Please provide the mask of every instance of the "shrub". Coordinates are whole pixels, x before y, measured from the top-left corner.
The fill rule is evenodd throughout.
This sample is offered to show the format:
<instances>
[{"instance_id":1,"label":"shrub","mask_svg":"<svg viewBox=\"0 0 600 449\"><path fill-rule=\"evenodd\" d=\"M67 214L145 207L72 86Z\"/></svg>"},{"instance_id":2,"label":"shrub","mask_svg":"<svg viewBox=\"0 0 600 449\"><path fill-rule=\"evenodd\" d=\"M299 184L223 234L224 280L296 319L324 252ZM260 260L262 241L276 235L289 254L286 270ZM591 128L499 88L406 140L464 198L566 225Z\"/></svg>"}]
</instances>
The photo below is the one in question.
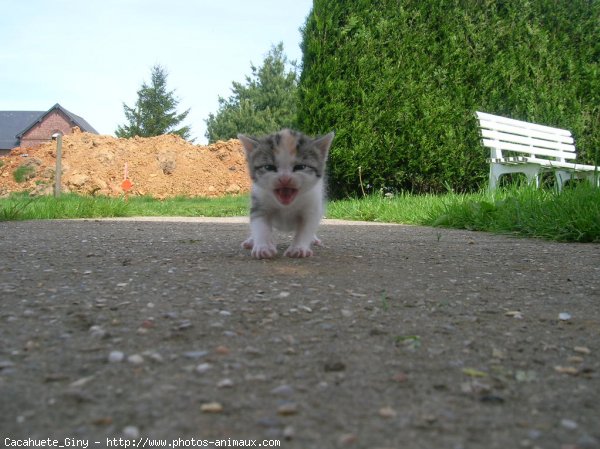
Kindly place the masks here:
<instances>
[{"instance_id":1,"label":"shrub","mask_svg":"<svg viewBox=\"0 0 600 449\"><path fill-rule=\"evenodd\" d=\"M364 185L376 189L406 190L416 192L439 192L451 186L456 191L476 191L487 179L487 151L480 145L474 111L478 110L572 130L577 139L578 152L582 162L599 164L600 132L600 45L600 2L579 0L560 2L545 0L486 1L474 2L403 0L316 0L303 29L303 71L300 80L298 122L303 131L315 134L336 130L330 161L330 189L335 196L359 193L359 166Z\"/></svg>"},{"instance_id":2,"label":"shrub","mask_svg":"<svg viewBox=\"0 0 600 449\"><path fill-rule=\"evenodd\" d=\"M13 173L13 177L16 182L21 183L26 181L30 179L35 175L36 169L33 165L29 164L24 164L16 168Z\"/></svg>"}]
</instances>

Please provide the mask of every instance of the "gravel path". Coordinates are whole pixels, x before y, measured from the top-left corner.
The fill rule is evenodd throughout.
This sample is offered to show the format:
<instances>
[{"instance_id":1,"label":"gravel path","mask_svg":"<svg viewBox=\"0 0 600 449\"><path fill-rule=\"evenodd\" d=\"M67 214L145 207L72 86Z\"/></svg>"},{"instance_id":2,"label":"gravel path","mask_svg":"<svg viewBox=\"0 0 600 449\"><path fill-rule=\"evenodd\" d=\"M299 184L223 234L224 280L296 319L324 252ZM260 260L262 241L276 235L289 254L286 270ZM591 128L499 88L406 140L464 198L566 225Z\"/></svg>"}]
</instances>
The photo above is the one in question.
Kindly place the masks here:
<instances>
[{"instance_id":1,"label":"gravel path","mask_svg":"<svg viewBox=\"0 0 600 449\"><path fill-rule=\"evenodd\" d=\"M368 225L326 221L319 232L325 245L311 259L254 261L238 246L247 234L246 220L105 220L0 222L0 436L6 447L26 440L57 439L62 446L120 447L146 446L163 438L166 447L201 445L207 441L256 440L257 447L280 443L281 448L447 448L451 449L492 448L600 448L600 244L563 244L462 231L391 225ZM280 235L280 255L289 237Z\"/></svg>"}]
</instances>

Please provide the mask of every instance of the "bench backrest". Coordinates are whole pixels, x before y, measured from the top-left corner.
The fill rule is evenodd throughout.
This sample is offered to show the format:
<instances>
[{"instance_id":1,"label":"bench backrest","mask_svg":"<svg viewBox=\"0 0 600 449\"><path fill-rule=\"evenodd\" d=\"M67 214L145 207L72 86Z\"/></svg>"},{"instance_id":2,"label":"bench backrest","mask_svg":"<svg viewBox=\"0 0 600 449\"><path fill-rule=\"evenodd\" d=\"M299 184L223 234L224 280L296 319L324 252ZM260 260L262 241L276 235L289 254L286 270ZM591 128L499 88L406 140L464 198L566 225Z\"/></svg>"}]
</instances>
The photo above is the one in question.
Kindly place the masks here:
<instances>
[{"instance_id":1,"label":"bench backrest","mask_svg":"<svg viewBox=\"0 0 600 449\"><path fill-rule=\"evenodd\" d=\"M477 111L476 115L479 121L483 145L491 149L491 159L497 159L510 156L502 151L521 154L540 159L549 159L564 162L568 159L576 159L574 140L570 131L507 118Z\"/></svg>"}]
</instances>

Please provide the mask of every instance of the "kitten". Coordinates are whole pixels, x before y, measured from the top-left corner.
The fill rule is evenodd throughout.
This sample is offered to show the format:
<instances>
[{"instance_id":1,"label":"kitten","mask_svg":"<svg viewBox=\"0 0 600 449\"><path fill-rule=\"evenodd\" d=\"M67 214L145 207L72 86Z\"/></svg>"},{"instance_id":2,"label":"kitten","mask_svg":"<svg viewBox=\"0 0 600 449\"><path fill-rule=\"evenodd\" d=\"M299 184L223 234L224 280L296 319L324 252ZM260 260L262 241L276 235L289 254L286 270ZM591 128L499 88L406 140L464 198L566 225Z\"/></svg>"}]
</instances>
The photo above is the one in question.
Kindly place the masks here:
<instances>
[{"instance_id":1,"label":"kitten","mask_svg":"<svg viewBox=\"0 0 600 449\"><path fill-rule=\"evenodd\" d=\"M283 231L295 231L295 236L291 245L285 252L285 256L298 258L312 256L311 244L321 245L320 241L315 234L323 214L324 200L324 176L326 159L334 136L333 132L319 138L313 139L299 132L286 129L279 132L259 139L242 135L237 135L244 147L252 183L250 222L251 236L242 243L243 248L250 249L252 257L259 259L275 257L277 251L272 236L273 227Z\"/></svg>"}]
</instances>

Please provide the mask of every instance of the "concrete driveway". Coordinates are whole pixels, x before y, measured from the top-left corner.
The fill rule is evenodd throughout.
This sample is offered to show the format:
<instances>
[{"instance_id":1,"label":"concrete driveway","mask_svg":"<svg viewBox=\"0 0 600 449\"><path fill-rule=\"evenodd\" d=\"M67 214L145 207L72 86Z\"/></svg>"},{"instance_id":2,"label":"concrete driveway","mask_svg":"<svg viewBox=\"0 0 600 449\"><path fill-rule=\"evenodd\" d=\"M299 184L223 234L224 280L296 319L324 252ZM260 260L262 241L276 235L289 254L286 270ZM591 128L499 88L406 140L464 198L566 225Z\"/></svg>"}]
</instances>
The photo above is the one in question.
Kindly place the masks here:
<instances>
[{"instance_id":1,"label":"concrete driveway","mask_svg":"<svg viewBox=\"0 0 600 449\"><path fill-rule=\"evenodd\" d=\"M252 260L239 244L247 235L247 219L194 219L190 218L0 222L0 435L6 444L54 438L63 444L86 441L89 447L107 447L116 442L148 446L161 441L174 446L222 447L221 440L287 448L600 448L600 245L565 244L464 231L407 226L324 221L320 234L325 246L308 259ZM280 255L290 237L280 234Z\"/></svg>"}]
</instances>

